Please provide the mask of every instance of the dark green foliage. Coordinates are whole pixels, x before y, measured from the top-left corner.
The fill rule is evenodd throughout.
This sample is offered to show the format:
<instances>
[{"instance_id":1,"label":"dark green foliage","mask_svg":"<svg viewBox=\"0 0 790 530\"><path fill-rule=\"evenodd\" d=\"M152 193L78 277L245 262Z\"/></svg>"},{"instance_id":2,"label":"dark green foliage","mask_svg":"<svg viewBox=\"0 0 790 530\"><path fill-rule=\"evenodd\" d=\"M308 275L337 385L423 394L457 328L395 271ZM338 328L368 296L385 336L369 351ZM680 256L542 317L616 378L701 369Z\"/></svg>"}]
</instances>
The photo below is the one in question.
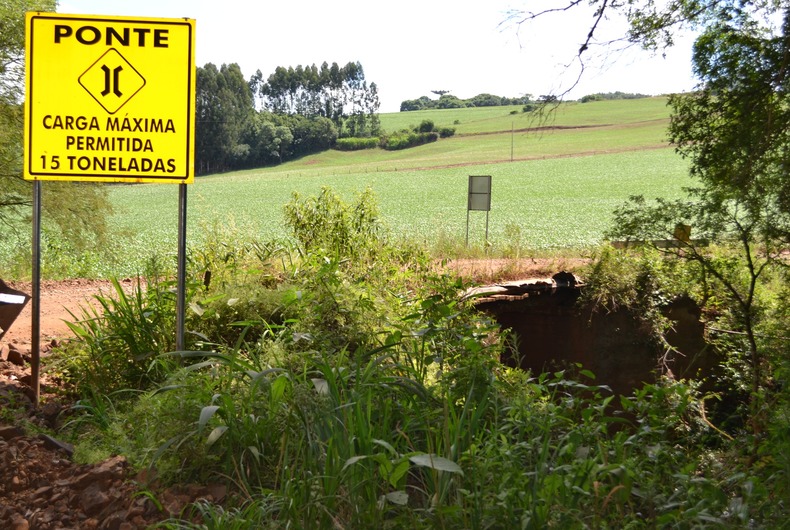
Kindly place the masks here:
<instances>
[{"instance_id":1,"label":"dark green foliage","mask_svg":"<svg viewBox=\"0 0 790 530\"><path fill-rule=\"evenodd\" d=\"M578 100L583 103L594 101L614 100L635 99L650 97L649 95L634 93L627 93L619 91L614 92L600 93L587 94Z\"/></svg>"},{"instance_id":2,"label":"dark green foliage","mask_svg":"<svg viewBox=\"0 0 790 530\"><path fill-rule=\"evenodd\" d=\"M252 94L238 64L222 65L219 69L211 62L196 70L196 156L195 165L197 174L224 171L237 167L251 156L249 143L244 143L244 134L254 113Z\"/></svg>"},{"instance_id":3,"label":"dark green foliage","mask_svg":"<svg viewBox=\"0 0 790 530\"><path fill-rule=\"evenodd\" d=\"M378 134L378 122L377 114L379 106L377 87L375 83L367 84L362 66L359 62L351 62L342 67L335 63L329 64L325 62L320 66L277 67L264 83L262 74L258 71L249 84L260 98L263 108L276 114L296 114L308 117L324 117L332 121L343 136L365 136Z\"/></svg>"},{"instance_id":4,"label":"dark green foliage","mask_svg":"<svg viewBox=\"0 0 790 530\"><path fill-rule=\"evenodd\" d=\"M380 132L380 122L377 114L379 102L375 83L367 84L360 63L351 63L341 68L334 64L330 68L325 62L320 71L315 67L291 69L278 68L265 83L260 70L246 83L237 64L224 65L219 69L210 63L197 70L196 94L196 170L197 174L278 164L291 159L331 148L339 137L354 137L375 138ZM254 104L255 97L261 98L263 110L257 111Z\"/></svg>"},{"instance_id":5,"label":"dark green foliage","mask_svg":"<svg viewBox=\"0 0 790 530\"><path fill-rule=\"evenodd\" d=\"M204 294L197 294L190 303L188 325L189 331L204 338L206 342L214 344L236 344L241 340L253 343L272 330L283 325L294 314L289 302L291 294L287 287L283 286L272 288L256 284L225 285L220 289L215 289Z\"/></svg>"},{"instance_id":6,"label":"dark green foliage","mask_svg":"<svg viewBox=\"0 0 790 530\"><path fill-rule=\"evenodd\" d=\"M282 125L277 125L262 113L256 113L251 118L244 132L243 137L245 144L249 146L246 156L238 164L247 167L257 167L281 163L289 158L292 151L292 146L295 139L292 131L289 127Z\"/></svg>"},{"instance_id":7,"label":"dark green foliage","mask_svg":"<svg viewBox=\"0 0 790 530\"><path fill-rule=\"evenodd\" d=\"M637 196L616 212L614 236L645 240L672 239L673 227L679 223L692 226L700 239L680 241L663 252L699 265L701 283L722 293L717 310L725 316L719 326L735 332L719 337L720 348L727 353L734 387L748 388L749 412L744 414L754 433L752 452L758 452L759 437L767 417L766 401L773 385L772 372L785 350L760 339L761 329L776 303L770 295L773 278L787 267L782 255L790 240L790 186L786 176L790 123L788 96L790 56L790 11L781 12L783 26L770 28L749 8L732 12L713 11L709 24L694 44L694 68L702 83L697 92L672 96L673 113L669 134L681 155L691 160L691 172L700 185L688 190L689 200L648 202ZM706 241L720 242L724 249L714 253L704 246Z\"/></svg>"},{"instance_id":8,"label":"dark green foliage","mask_svg":"<svg viewBox=\"0 0 790 530\"><path fill-rule=\"evenodd\" d=\"M24 84L25 66L24 60L25 44L25 12L30 11L55 11L57 2L53 0L6 0L0 4L0 109L5 112L9 106L17 105L23 102L25 88Z\"/></svg>"},{"instance_id":9,"label":"dark green foliage","mask_svg":"<svg viewBox=\"0 0 790 530\"><path fill-rule=\"evenodd\" d=\"M421 133L407 132L409 133L398 133L383 138L384 142L382 146L384 149L391 150L397 150L410 148L436 141L438 140L439 134L435 132Z\"/></svg>"},{"instance_id":10,"label":"dark green foliage","mask_svg":"<svg viewBox=\"0 0 790 530\"><path fill-rule=\"evenodd\" d=\"M418 99L414 100L407 100L402 102L400 108L401 112L409 111L422 110L426 109L435 108L435 101L427 96L423 96Z\"/></svg>"},{"instance_id":11,"label":"dark green foliage","mask_svg":"<svg viewBox=\"0 0 790 530\"><path fill-rule=\"evenodd\" d=\"M401 112L442 108L486 107L493 106L523 105L529 103L532 97L529 93L521 97L516 97L512 98L497 96L490 94L480 94L469 99L463 100L449 94L441 90L439 99L434 100L426 96L413 100L406 100L401 103L400 108Z\"/></svg>"},{"instance_id":12,"label":"dark green foliage","mask_svg":"<svg viewBox=\"0 0 790 530\"><path fill-rule=\"evenodd\" d=\"M415 132L424 133L431 132L435 130L435 123L431 120L423 120L418 127L415 128Z\"/></svg>"},{"instance_id":13,"label":"dark green foliage","mask_svg":"<svg viewBox=\"0 0 790 530\"><path fill-rule=\"evenodd\" d=\"M329 149L334 145L338 137L338 131L333 122L327 118L321 117L307 117L299 115L277 115L261 111L259 114L264 121L270 121L277 125L289 128L293 137L290 147L287 153L287 158L289 159Z\"/></svg>"},{"instance_id":14,"label":"dark green foliage","mask_svg":"<svg viewBox=\"0 0 790 530\"><path fill-rule=\"evenodd\" d=\"M508 99L497 96L491 94L483 93L473 97L466 102L468 106L478 107L499 106L510 104ZM503 103L503 101L507 101L507 103Z\"/></svg>"},{"instance_id":15,"label":"dark green foliage","mask_svg":"<svg viewBox=\"0 0 790 530\"><path fill-rule=\"evenodd\" d=\"M450 94L443 94L439 99L436 104L436 108L440 109L463 108L467 107L467 103L464 101Z\"/></svg>"},{"instance_id":16,"label":"dark green foliage","mask_svg":"<svg viewBox=\"0 0 790 530\"><path fill-rule=\"evenodd\" d=\"M336 141L334 148L341 151L351 151L369 149L375 148L379 146L379 138L356 138L350 137L348 138L341 138Z\"/></svg>"}]
</instances>

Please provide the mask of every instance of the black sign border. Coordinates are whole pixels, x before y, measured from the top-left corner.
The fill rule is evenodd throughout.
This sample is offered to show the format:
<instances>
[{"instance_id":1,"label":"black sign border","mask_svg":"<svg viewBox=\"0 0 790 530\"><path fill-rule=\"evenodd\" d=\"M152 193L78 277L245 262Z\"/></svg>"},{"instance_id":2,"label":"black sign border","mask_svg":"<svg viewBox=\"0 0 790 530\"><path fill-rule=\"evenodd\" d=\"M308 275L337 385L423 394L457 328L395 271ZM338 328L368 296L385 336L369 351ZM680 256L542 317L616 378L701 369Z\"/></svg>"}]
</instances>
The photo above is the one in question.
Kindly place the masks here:
<instances>
[{"instance_id":1,"label":"black sign border","mask_svg":"<svg viewBox=\"0 0 790 530\"><path fill-rule=\"evenodd\" d=\"M186 26L188 30L187 60L189 65L187 83L187 103L186 174L175 176L169 175L165 176L138 174L134 176L125 176L119 173L86 175L82 174L40 171L36 172L32 170L33 158L33 92L34 88L32 80L28 80L28 93L29 99L25 102L27 106L26 112L28 121L28 175L34 180L90 181L94 180L102 182L112 179L117 182L130 182L141 179L149 180L181 182L191 179L190 166L193 166L193 153L191 152L192 124L194 117L194 102L191 96L191 88L195 71L192 59L194 42L193 31L194 25L188 22L183 22L176 20L160 20L125 18L110 18L70 16L32 15L28 29L30 33L30 47L28 61L32 72L34 49L34 20L39 19L45 20L99 22L111 24L118 23L125 23L147 25ZM33 177L59 177L50 179L38 178Z\"/></svg>"}]
</instances>

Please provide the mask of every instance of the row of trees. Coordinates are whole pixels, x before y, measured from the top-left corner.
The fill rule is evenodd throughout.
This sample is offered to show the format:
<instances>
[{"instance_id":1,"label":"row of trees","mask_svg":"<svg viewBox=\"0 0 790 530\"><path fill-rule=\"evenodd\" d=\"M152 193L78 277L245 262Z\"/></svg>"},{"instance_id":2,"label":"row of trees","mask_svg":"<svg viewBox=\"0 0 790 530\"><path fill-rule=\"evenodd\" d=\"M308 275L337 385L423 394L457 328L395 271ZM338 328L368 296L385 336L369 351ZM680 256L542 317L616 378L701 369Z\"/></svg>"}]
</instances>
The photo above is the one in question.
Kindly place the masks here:
<instances>
[{"instance_id":1,"label":"row of trees","mask_svg":"<svg viewBox=\"0 0 790 530\"><path fill-rule=\"evenodd\" d=\"M638 93L627 93L620 91L613 92L599 93L588 94L579 99L580 104L594 101L617 100L638 99L650 97L649 95Z\"/></svg>"},{"instance_id":2,"label":"row of trees","mask_svg":"<svg viewBox=\"0 0 790 530\"><path fill-rule=\"evenodd\" d=\"M198 174L274 164L330 148L339 137L372 137L380 133L378 113L379 103L376 83L367 83L361 63L349 63L341 68L336 62L330 66L325 61L320 68L315 66L290 68L278 67L265 81L259 69L247 82L237 64L223 65L219 68L210 63L197 69L196 88L196 170Z\"/></svg>"},{"instance_id":3,"label":"row of trees","mask_svg":"<svg viewBox=\"0 0 790 530\"><path fill-rule=\"evenodd\" d=\"M436 100L424 95L416 99L402 101L400 108L400 112L437 109L485 107L497 106L524 105L526 110L533 110L541 104L550 103L558 99L553 95L543 95L534 101L531 93L520 97L511 98L482 93L468 99L460 99L444 91L434 91L440 97ZM579 101L583 103L593 101L646 98L651 96L645 94L617 92L599 93L584 95Z\"/></svg>"},{"instance_id":4,"label":"row of trees","mask_svg":"<svg viewBox=\"0 0 790 530\"><path fill-rule=\"evenodd\" d=\"M250 81L250 86L262 108L276 114L296 114L308 117L327 117L338 126L341 137L361 137L373 135L378 125L377 113L380 105L376 83L372 82L368 86L362 66L359 62L351 62L341 67L336 63L329 64L325 61L319 69L315 64L304 67L300 65L295 68L277 67L265 82L259 69Z\"/></svg>"},{"instance_id":5,"label":"row of trees","mask_svg":"<svg viewBox=\"0 0 790 530\"><path fill-rule=\"evenodd\" d=\"M525 105L532 102L532 94L526 94L520 97L511 98L482 93L468 99L461 99L444 91L434 91L440 96L436 100L424 95L416 99L402 101L400 108L400 112L423 110L457 108L481 107L515 105Z\"/></svg>"}]
</instances>

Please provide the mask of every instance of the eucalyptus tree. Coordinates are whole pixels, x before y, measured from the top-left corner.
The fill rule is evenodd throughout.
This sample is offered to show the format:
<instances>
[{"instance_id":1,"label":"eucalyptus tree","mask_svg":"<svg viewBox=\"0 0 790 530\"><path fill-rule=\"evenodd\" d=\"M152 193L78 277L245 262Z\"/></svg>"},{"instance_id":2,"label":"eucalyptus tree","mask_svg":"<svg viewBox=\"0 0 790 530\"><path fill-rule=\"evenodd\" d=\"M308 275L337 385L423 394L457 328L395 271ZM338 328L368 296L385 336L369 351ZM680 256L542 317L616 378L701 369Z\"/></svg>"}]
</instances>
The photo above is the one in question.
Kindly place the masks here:
<instances>
[{"instance_id":1,"label":"eucalyptus tree","mask_svg":"<svg viewBox=\"0 0 790 530\"><path fill-rule=\"evenodd\" d=\"M197 69L196 86L196 170L201 173L232 169L243 165L250 156L250 146L244 140L254 112L253 96L249 85L242 74L238 63L224 64L219 68L208 62L204 67Z\"/></svg>"},{"instance_id":2,"label":"eucalyptus tree","mask_svg":"<svg viewBox=\"0 0 790 530\"><path fill-rule=\"evenodd\" d=\"M252 77L249 84L254 89L263 109L277 114L301 115L309 118L318 117L328 118L335 124L341 136L365 136L378 134L379 123L377 114L380 105L376 83L367 83L362 65L358 62L350 62L342 67L336 63L329 64L325 61L319 68L315 65L291 67L280 66L264 81L263 76L259 71Z\"/></svg>"}]
</instances>

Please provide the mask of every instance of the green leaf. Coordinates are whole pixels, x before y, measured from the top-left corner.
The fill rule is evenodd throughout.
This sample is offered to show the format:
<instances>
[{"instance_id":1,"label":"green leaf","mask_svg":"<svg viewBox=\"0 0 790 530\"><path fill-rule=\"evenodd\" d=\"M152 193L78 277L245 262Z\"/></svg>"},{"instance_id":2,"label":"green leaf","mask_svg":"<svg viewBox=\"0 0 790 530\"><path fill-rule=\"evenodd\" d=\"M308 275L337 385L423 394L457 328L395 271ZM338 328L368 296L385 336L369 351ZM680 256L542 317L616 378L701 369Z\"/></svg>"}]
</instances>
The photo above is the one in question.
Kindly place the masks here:
<instances>
[{"instance_id":1,"label":"green leaf","mask_svg":"<svg viewBox=\"0 0 790 530\"><path fill-rule=\"evenodd\" d=\"M183 370L186 372L190 372L199 370L203 368L210 367L218 364L217 361L209 360L189 365Z\"/></svg>"},{"instance_id":2,"label":"green leaf","mask_svg":"<svg viewBox=\"0 0 790 530\"><path fill-rule=\"evenodd\" d=\"M172 385L168 385L160 387L154 391L152 395L156 395L160 393L178 389L186 387L184 386L186 385L178 384L174 384Z\"/></svg>"},{"instance_id":3,"label":"green leaf","mask_svg":"<svg viewBox=\"0 0 790 530\"><path fill-rule=\"evenodd\" d=\"M437 455L424 453L412 456L408 459L417 466L427 467L441 471L460 474L463 475L461 467L453 461Z\"/></svg>"},{"instance_id":4,"label":"green leaf","mask_svg":"<svg viewBox=\"0 0 790 530\"><path fill-rule=\"evenodd\" d=\"M389 443L383 440L378 439L374 439L371 441L375 444L385 448L386 449L393 455L397 456L397 453L393 446Z\"/></svg>"},{"instance_id":5,"label":"green leaf","mask_svg":"<svg viewBox=\"0 0 790 530\"><path fill-rule=\"evenodd\" d=\"M392 503L397 505L404 506L408 504L408 494L404 491L395 491L386 494L385 496L388 501Z\"/></svg>"},{"instance_id":6,"label":"green leaf","mask_svg":"<svg viewBox=\"0 0 790 530\"><path fill-rule=\"evenodd\" d=\"M361 455L359 456L355 456L348 459L345 463L341 471L358 462L367 458L369 457L366 455Z\"/></svg>"},{"instance_id":7,"label":"green leaf","mask_svg":"<svg viewBox=\"0 0 790 530\"><path fill-rule=\"evenodd\" d=\"M389 483L394 487L397 487L399 482L405 475L408 472L410 465L408 460L403 460L398 463L390 473L388 479Z\"/></svg>"},{"instance_id":8,"label":"green leaf","mask_svg":"<svg viewBox=\"0 0 790 530\"><path fill-rule=\"evenodd\" d=\"M202 408L200 415L198 427L200 431L205 427L206 423L210 420L220 407L215 405L210 405Z\"/></svg>"},{"instance_id":9,"label":"green leaf","mask_svg":"<svg viewBox=\"0 0 790 530\"><path fill-rule=\"evenodd\" d=\"M228 429L228 426L222 425L214 428L208 437L205 444L209 447L213 445Z\"/></svg>"},{"instance_id":10,"label":"green leaf","mask_svg":"<svg viewBox=\"0 0 790 530\"><path fill-rule=\"evenodd\" d=\"M290 381L286 375L280 375L272 382L271 387L271 399L274 401L279 401L282 399L290 385Z\"/></svg>"}]
</instances>

